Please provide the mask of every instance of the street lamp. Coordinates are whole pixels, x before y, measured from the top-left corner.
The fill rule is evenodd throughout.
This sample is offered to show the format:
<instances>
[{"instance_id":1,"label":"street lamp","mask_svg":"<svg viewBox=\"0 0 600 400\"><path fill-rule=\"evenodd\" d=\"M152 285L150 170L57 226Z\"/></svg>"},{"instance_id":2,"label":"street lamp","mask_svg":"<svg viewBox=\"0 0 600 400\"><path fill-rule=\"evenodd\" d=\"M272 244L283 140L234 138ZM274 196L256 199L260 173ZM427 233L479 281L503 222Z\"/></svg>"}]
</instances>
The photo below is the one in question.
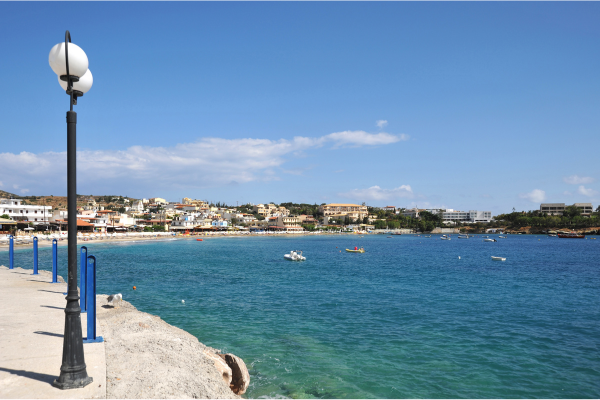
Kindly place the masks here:
<instances>
[{"instance_id":1,"label":"street lamp","mask_svg":"<svg viewBox=\"0 0 600 400\"><path fill-rule=\"evenodd\" d=\"M92 75L88 68L88 58L82 49L71 42L70 32L66 30L64 43L56 44L51 50L49 56L49 64L58 77L58 82L70 97L70 110L66 114L67 126L67 172L68 232L68 283L67 304L65 310L65 323L62 362L60 376L51 384L55 387L62 389L71 389L84 387L92 382L93 378L88 376L84 357L79 298L77 286L77 214L76 191L76 131L77 115L73 110L73 105L77 105L77 97L81 97L91 88L93 81Z\"/></svg>"}]
</instances>

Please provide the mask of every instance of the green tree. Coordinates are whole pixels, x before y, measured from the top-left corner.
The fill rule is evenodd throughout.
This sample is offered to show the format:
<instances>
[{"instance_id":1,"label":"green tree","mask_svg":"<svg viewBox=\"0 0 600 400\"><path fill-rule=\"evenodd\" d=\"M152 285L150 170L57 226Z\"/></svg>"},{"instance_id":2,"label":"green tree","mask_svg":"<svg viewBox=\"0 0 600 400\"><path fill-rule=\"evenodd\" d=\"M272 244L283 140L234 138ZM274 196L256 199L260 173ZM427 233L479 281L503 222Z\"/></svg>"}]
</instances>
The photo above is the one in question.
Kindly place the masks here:
<instances>
[{"instance_id":1,"label":"green tree","mask_svg":"<svg viewBox=\"0 0 600 400\"><path fill-rule=\"evenodd\" d=\"M0 216L0 218L6 219L10 219L10 216L8 214L4 214Z\"/></svg>"},{"instance_id":2,"label":"green tree","mask_svg":"<svg viewBox=\"0 0 600 400\"><path fill-rule=\"evenodd\" d=\"M565 207L563 214L565 216L571 219L580 215L581 214L581 210L577 207L573 205Z\"/></svg>"}]
</instances>

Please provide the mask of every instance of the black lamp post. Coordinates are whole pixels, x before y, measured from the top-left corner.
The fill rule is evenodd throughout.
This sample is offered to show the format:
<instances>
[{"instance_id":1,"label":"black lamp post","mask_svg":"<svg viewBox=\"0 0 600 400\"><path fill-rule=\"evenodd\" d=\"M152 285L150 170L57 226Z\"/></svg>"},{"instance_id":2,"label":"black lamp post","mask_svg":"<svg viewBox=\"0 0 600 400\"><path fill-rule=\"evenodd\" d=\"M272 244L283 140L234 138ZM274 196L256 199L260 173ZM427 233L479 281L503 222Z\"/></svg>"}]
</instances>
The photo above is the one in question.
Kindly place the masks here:
<instances>
[{"instance_id":1,"label":"black lamp post","mask_svg":"<svg viewBox=\"0 0 600 400\"><path fill-rule=\"evenodd\" d=\"M70 32L66 31L64 44L60 43L54 46L50 52L49 59L50 66L58 76L59 83L70 97L70 109L67 113L67 170L68 234L68 283L67 304L65 310L65 323L62 362L60 376L51 385L61 389L71 389L84 387L92 382L93 378L88 376L84 356L79 299L77 284L77 219L76 186L76 131L77 115L73 110L73 105L77 105L77 97L80 97L91 88L93 81L92 75L88 68L88 60L83 50L71 42Z\"/></svg>"}]
</instances>

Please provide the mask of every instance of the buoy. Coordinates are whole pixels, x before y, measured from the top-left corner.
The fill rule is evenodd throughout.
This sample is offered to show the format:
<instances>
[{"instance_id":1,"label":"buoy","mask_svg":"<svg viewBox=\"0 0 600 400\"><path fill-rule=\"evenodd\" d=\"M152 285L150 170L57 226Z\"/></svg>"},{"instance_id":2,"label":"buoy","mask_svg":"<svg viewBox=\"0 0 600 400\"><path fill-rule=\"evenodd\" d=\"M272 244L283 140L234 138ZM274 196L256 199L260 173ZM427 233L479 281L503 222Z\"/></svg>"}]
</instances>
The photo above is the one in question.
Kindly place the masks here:
<instances>
[{"instance_id":1,"label":"buoy","mask_svg":"<svg viewBox=\"0 0 600 400\"><path fill-rule=\"evenodd\" d=\"M203 239L195 239L198 241L203 241Z\"/></svg>"},{"instance_id":2,"label":"buoy","mask_svg":"<svg viewBox=\"0 0 600 400\"><path fill-rule=\"evenodd\" d=\"M458 255L458 259L461 259L460 255L459 257Z\"/></svg>"},{"instance_id":3,"label":"buoy","mask_svg":"<svg viewBox=\"0 0 600 400\"><path fill-rule=\"evenodd\" d=\"M181 300L181 301L184 305L185 301L185 300Z\"/></svg>"},{"instance_id":4,"label":"buoy","mask_svg":"<svg viewBox=\"0 0 600 400\"><path fill-rule=\"evenodd\" d=\"M133 286L133 290L136 290L136 286Z\"/></svg>"}]
</instances>

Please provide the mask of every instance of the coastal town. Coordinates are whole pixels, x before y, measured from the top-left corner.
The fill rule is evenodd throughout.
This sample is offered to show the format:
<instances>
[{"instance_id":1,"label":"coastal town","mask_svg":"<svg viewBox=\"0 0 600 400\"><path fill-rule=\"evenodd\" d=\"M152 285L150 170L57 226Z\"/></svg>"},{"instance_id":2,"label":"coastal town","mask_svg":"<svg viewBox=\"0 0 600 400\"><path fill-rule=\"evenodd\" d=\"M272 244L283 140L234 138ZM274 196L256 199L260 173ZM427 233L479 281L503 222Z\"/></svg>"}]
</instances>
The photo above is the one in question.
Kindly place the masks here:
<instances>
[{"instance_id":1,"label":"coastal town","mask_svg":"<svg viewBox=\"0 0 600 400\"><path fill-rule=\"evenodd\" d=\"M401 230L408 232L429 232L446 228L461 228L467 231L473 227L492 229L504 224L516 215L504 214L494 217L491 211L469 210L408 208L399 206L371 207L364 204L333 203L329 204L264 203L233 206L185 197L179 201L169 201L160 197L136 199L120 196L86 196L78 195L77 232L84 234L98 234L136 232L168 232L185 234L200 233L299 233L319 231L358 232ZM50 196L34 196L20 197L12 196L0 199L0 234L28 235L37 232L66 232L69 218L65 198ZM542 203L537 210L512 214L550 218L554 217L554 227L561 227L557 219L572 213L579 225L594 226L600 209L594 210L592 203L576 203L569 205L562 203Z\"/></svg>"}]
</instances>

